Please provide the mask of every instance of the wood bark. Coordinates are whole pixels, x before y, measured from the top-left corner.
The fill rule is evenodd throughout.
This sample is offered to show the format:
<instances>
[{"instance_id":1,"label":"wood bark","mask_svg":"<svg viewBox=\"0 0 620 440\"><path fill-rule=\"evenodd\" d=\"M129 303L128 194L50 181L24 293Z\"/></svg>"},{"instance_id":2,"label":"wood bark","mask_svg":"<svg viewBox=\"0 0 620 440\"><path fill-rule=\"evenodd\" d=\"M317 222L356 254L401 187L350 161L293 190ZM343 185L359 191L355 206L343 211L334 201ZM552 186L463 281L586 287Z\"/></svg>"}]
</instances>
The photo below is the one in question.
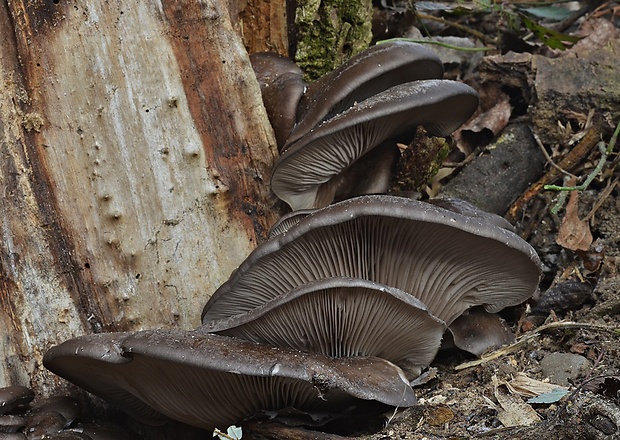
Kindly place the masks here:
<instances>
[{"instance_id":1,"label":"wood bark","mask_svg":"<svg viewBox=\"0 0 620 440\"><path fill-rule=\"evenodd\" d=\"M209 296L262 238L275 217L274 199L269 190L269 179L276 152L273 137L243 43L231 20L226 0L101 1L72 2L65 0L0 0L0 359L0 387L12 384L27 385L44 395L57 392L67 385L42 367L42 354L52 345L85 333L172 327L190 329L199 325L200 313Z\"/></svg>"},{"instance_id":2,"label":"wood bark","mask_svg":"<svg viewBox=\"0 0 620 440\"><path fill-rule=\"evenodd\" d=\"M294 20L294 10L287 10L287 0L233 0L230 5L231 19L242 38L247 50L251 54L256 52L269 51L276 52L285 56L289 56L288 22Z\"/></svg>"}]
</instances>

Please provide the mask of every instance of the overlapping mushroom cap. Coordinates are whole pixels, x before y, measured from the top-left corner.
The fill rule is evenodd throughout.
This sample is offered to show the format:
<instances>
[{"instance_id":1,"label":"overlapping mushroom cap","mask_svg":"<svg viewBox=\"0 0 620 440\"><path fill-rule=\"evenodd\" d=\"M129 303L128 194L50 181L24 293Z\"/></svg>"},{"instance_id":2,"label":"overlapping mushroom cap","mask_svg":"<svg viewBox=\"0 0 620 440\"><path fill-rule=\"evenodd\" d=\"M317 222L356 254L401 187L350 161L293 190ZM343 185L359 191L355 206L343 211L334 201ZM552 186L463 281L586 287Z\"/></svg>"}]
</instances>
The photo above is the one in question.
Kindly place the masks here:
<instances>
[{"instance_id":1,"label":"overlapping mushroom cap","mask_svg":"<svg viewBox=\"0 0 620 440\"><path fill-rule=\"evenodd\" d=\"M522 302L536 291L540 274L540 261L533 248L516 234L475 216L464 215L426 203L394 196L359 196L316 211L302 219L294 226L255 249L225 284L220 287L206 304L202 314L203 324L247 312L302 285L318 280L336 277L360 278L397 288L416 296L434 316L449 324L471 306L482 305L491 313Z\"/></svg>"},{"instance_id":2,"label":"overlapping mushroom cap","mask_svg":"<svg viewBox=\"0 0 620 440\"><path fill-rule=\"evenodd\" d=\"M271 181L272 190L281 199L290 205L293 210L323 207L331 203L338 188L328 182L347 171L349 167L370 151L385 141L413 131L417 125L423 125L430 134L436 136L447 136L472 115L478 104L477 94L471 87L459 82L444 80L421 80L398 85L370 97L352 106L320 124L286 149L275 166Z\"/></svg>"},{"instance_id":3,"label":"overlapping mushroom cap","mask_svg":"<svg viewBox=\"0 0 620 440\"><path fill-rule=\"evenodd\" d=\"M292 407L301 411L342 413L366 402L373 402L385 411L385 405L407 407L415 404L415 396L401 369L384 359L359 357L336 359L252 343L198 331L191 332L154 330L131 333L94 334L73 339L51 348L44 356L44 365L50 370L89 391L115 404L134 417L149 424L163 424L170 418L207 429L225 428L258 412Z\"/></svg>"},{"instance_id":4,"label":"overlapping mushroom cap","mask_svg":"<svg viewBox=\"0 0 620 440\"><path fill-rule=\"evenodd\" d=\"M282 149L296 122L296 114L299 102L306 88L302 70L290 59L272 52L261 52L250 55L250 60L259 84L264 105L270 122L274 131L278 147Z\"/></svg>"},{"instance_id":5,"label":"overlapping mushroom cap","mask_svg":"<svg viewBox=\"0 0 620 440\"><path fill-rule=\"evenodd\" d=\"M202 330L281 347L285 347L337 357L374 356L388 360L406 369L409 376L418 376L421 368L429 365L437 353L445 328L444 323L427 312L425 305L412 295L392 287L357 278L334 277L314 281L297 287L247 312L224 319L207 323Z\"/></svg>"},{"instance_id":6,"label":"overlapping mushroom cap","mask_svg":"<svg viewBox=\"0 0 620 440\"><path fill-rule=\"evenodd\" d=\"M310 84L300 101L297 113L297 123L286 143L285 149L309 132L323 121L372 96L399 84L424 79L440 79L443 75L443 65L437 54L422 45L404 41L396 41L370 47L349 59L339 67Z\"/></svg>"}]
</instances>

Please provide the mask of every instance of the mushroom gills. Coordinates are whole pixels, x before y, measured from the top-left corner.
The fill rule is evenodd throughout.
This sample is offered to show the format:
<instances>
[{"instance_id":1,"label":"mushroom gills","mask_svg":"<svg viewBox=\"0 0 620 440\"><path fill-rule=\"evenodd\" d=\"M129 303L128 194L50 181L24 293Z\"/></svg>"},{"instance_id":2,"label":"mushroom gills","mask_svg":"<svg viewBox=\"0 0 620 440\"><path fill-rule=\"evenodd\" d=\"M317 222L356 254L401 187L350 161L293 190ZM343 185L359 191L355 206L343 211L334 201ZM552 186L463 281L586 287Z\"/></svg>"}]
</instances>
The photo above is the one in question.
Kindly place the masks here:
<instances>
[{"instance_id":1,"label":"mushroom gills","mask_svg":"<svg viewBox=\"0 0 620 440\"><path fill-rule=\"evenodd\" d=\"M465 84L446 80L422 80L395 86L351 107L319 125L289 147L282 155L276 164L271 180L271 186L274 193L294 210L322 207L331 202L328 197L317 204L317 194L321 186L343 173L364 155L387 140L411 133L417 125L423 125L432 136L447 136L472 115L478 104L477 92Z\"/></svg>"},{"instance_id":2,"label":"mushroom gills","mask_svg":"<svg viewBox=\"0 0 620 440\"><path fill-rule=\"evenodd\" d=\"M335 277L308 283L276 297L264 304L243 314L208 323L202 330L260 343L338 357L370 356L383 358L409 371L405 371L409 380L418 376L422 368L427 367L436 356L446 325L427 311L426 306L413 296L398 289L361 279Z\"/></svg>"},{"instance_id":3,"label":"mushroom gills","mask_svg":"<svg viewBox=\"0 0 620 440\"><path fill-rule=\"evenodd\" d=\"M409 293L425 304L430 313L448 325L466 310L475 305L484 305L489 312L496 312L505 307L522 303L536 291L541 271L540 261L533 248L516 234L481 218L460 214L426 203L399 197L380 195L353 198L313 212L286 231L257 247L228 280L217 290L204 307L202 317L203 324L247 312L298 287L318 280L336 277L360 278L396 288Z\"/></svg>"}]
</instances>

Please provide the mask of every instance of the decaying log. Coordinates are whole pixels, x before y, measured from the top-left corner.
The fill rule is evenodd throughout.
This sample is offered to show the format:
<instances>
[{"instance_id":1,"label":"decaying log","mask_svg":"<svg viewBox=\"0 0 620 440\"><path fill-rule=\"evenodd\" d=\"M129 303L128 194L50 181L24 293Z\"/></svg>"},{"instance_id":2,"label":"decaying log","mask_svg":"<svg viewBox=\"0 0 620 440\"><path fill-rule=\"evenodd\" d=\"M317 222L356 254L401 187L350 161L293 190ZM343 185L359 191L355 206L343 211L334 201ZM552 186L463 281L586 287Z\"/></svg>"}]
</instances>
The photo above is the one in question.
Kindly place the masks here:
<instances>
[{"instance_id":1,"label":"decaying log","mask_svg":"<svg viewBox=\"0 0 620 440\"><path fill-rule=\"evenodd\" d=\"M88 2L0 0L0 190L0 387L20 383L43 395L59 391L65 383L41 367L41 356L49 346L77 335L102 331L124 331L162 327L193 328L199 324L200 313L209 296L262 238L275 217L268 181L275 155L274 142L244 45L232 26L226 1L123 1Z\"/></svg>"}]
</instances>

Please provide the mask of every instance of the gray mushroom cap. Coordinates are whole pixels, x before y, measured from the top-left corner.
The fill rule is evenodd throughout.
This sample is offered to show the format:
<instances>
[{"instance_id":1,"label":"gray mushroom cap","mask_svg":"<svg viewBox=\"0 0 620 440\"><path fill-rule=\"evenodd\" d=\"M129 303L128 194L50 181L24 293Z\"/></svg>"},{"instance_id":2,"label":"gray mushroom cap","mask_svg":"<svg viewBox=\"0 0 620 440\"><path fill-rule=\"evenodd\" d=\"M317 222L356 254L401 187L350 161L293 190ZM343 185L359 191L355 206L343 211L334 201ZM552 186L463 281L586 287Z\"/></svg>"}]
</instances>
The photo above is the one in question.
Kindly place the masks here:
<instances>
[{"instance_id":1,"label":"gray mushroom cap","mask_svg":"<svg viewBox=\"0 0 620 440\"><path fill-rule=\"evenodd\" d=\"M429 366L436 354L446 327L444 323L430 314L423 303L411 295L398 289L361 279L337 277L318 280L302 285L271 300L245 313L217 321L207 323L202 330L251 341L326 355L332 357L373 356L388 360L408 371L410 377L419 375L421 368Z\"/></svg>"},{"instance_id":2,"label":"gray mushroom cap","mask_svg":"<svg viewBox=\"0 0 620 440\"><path fill-rule=\"evenodd\" d=\"M473 307L454 321L449 327L445 341L448 349L451 342L458 348L475 355L479 356L488 351L514 342L515 336L498 314L490 313L480 307Z\"/></svg>"},{"instance_id":3,"label":"gray mushroom cap","mask_svg":"<svg viewBox=\"0 0 620 440\"><path fill-rule=\"evenodd\" d=\"M362 402L371 401L393 406L407 407L415 404L415 397L401 369L387 361L376 358L351 358L333 359L323 356L266 346L198 331L193 332L155 330L132 333L118 333L96 334L74 338L48 350L44 357L44 365L53 372L118 406L126 412L145 423L162 424L170 418L205 429L222 429L260 411L293 407L302 411L343 411Z\"/></svg>"},{"instance_id":4,"label":"gray mushroom cap","mask_svg":"<svg viewBox=\"0 0 620 440\"><path fill-rule=\"evenodd\" d=\"M372 96L398 84L424 79L440 79L443 75L443 64L437 55L423 45L402 41L397 41L369 47L344 63L338 68L310 84L301 99L297 115L297 123L285 145L285 149L298 140L323 121Z\"/></svg>"},{"instance_id":5,"label":"gray mushroom cap","mask_svg":"<svg viewBox=\"0 0 620 440\"><path fill-rule=\"evenodd\" d=\"M263 102L270 122L274 131L279 150L282 149L296 122L296 114L299 103L307 85L302 77L303 71L290 59L272 52L262 52L250 55L250 60L260 86Z\"/></svg>"},{"instance_id":6,"label":"gray mushroom cap","mask_svg":"<svg viewBox=\"0 0 620 440\"><path fill-rule=\"evenodd\" d=\"M202 315L203 324L249 311L280 295L313 281L333 277L361 278L400 289L417 297L434 316L449 324L471 306L482 305L490 312L497 312L505 307L522 303L536 291L541 271L540 261L533 248L516 234L476 217L459 214L430 204L400 197L377 195L350 199L316 211L302 219L294 226L257 247L224 284L217 290L204 307Z\"/></svg>"},{"instance_id":7,"label":"gray mushroom cap","mask_svg":"<svg viewBox=\"0 0 620 440\"><path fill-rule=\"evenodd\" d=\"M306 209L325 206L325 201L318 207L316 199L325 199L320 193L330 180L342 173L365 154L385 141L411 131L418 125L423 125L430 134L436 136L447 136L471 116L478 105L478 94L470 87L462 83L445 80L423 80L398 85L375 95L351 107L319 125L288 148L282 155L275 166L271 181L272 190L281 199L290 205L293 210Z\"/></svg>"}]
</instances>

